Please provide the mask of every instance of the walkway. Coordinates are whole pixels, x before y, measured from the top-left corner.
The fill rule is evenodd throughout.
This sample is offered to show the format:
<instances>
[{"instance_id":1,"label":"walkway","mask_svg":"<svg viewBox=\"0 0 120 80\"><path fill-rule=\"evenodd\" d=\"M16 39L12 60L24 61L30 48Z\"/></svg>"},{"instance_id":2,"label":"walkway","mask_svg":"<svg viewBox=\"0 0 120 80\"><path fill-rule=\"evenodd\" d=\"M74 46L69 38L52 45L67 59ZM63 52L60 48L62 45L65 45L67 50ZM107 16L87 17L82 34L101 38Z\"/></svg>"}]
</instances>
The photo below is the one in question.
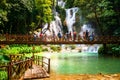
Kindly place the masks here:
<instances>
[{"instance_id":1,"label":"walkway","mask_svg":"<svg viewBox=\"0 0 120 80\"><path fill-rule=\"evenodd\" d=\"M18 35L4 34L5 35L0 35L2 38L0 40L0 44L39 44L37 45L42 44L120 44L120 36L96 36L95 35L94 40L90 41L91 40L87 40L81 37L75 37L77 38L72 40L70 39L69 38L67 39L66 40L64 35L61 39L52 38L54 37L48 38L49 37L38 38L40 37L36 38L35 38L31 35Z\"/></svg>"},{"instance_id":2,"label":"walkway","mask_svg":"<svg viewBox=\"0 0 120 80\"><path fill-rule=\"evenodd\" d=\"M22 77L24 80L35 79L48 78L49 76L49 75L43 67L42 69L42 67L35 64L33 64L32 69L28 69L25 73L23 77Z\"/></svg>"}]
</instances>

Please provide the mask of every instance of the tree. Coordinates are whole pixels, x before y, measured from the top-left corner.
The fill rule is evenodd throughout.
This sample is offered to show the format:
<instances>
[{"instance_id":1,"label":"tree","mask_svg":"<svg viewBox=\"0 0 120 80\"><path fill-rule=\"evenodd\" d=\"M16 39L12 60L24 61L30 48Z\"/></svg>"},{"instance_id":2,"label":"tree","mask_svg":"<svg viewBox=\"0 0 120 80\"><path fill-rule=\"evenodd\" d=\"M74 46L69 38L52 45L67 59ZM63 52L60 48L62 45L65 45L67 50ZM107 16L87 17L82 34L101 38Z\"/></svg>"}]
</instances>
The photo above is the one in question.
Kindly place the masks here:
<instances>
[{"instance_id":1,"label":"tree","mask_svg":"<svg viewBox=\"0 0 120 80\"><path fill-rule=\"evenodd\" d=\"M7 16L8 12L7 12L9 4L5 1L7 0L0 0L0 31L1 29L0 33L4 33L5 23L9 21L8 20Z\"/></svg>"},{"instance_id":2,"label":"tree","mask_svg":"<svg viewBox=\"0 0 120 80\"><path fill-rule=\"evenodd\" d=\"M9 3L11 7L10 8L9 14L7 16L9 20L9 21L6 25L6 29L8 33L14 33L17 34L15 33L19 34L17 33L22 34L20 33L24 34L28 32L29 26L32 21L32 14L33 4L33 0L8 0L7 2Z\"/></svg>"},{"instance_id":3,"label":"tree","mask_svg":"<svg viewBox=\"0 0 120 80\"><path fill-rule=\"evenodd\" d=\"M36 17L39 17L38 23L38 27L42 27L43 24L48 23L49 24L48 27L49 30L50 22L51 22L53 18L52 9L52 1L50 0L36 0L36 8L38 12L38 16Z\"/></svg>"},{"instance_id":4,"label":"tree","mask_svg":"<svg viewBox=\"0 0 120 80\"><path fill-rule=\"evenodd\" d=\"M102 34L103 35L107 35L105 34L109 35L108 34L112 35L114 33L111 33L111 30L115 30L116 27L115 27L117 23L116 24L116 20L115 15L117 14L115 10L114 9L115 6L114 6L116 3L114 5L112 4L114 3L109 0L75 0L74 3L74 5L80 7L80 8L82 11L87 20L96 24L96 25Z\"/></svg>"},{"instance_id":5,"label":"tree","mask_svg":"<svg viewBox=\"0 0 120 80\"><path fill-rule=\"evenodd\" d=\"M66 6L66 8L70 8L74 7L73 2L74 4L74 0L65 0L66 2L65 8Z\"/></svg>"}]
</instances>

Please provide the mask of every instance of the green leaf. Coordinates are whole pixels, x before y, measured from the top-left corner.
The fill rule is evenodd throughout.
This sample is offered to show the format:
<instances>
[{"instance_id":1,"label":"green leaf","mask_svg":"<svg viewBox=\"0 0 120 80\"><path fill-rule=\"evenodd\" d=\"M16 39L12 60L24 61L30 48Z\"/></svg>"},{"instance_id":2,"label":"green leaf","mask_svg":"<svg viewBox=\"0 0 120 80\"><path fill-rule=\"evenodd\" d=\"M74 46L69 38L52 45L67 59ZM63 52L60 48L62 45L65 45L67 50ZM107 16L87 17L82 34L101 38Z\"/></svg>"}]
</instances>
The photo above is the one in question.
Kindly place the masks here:
<instances>
[{"instance_id":1,"label":"green leaf","mask_svg":"<svg viewBox=\"0 0 120 80\"><path fill-rule=\"evenodd\" d=\"M0 61L5 62L10 62L10 58L6 55L0 55Z\"/></svg>"}]
</instances>

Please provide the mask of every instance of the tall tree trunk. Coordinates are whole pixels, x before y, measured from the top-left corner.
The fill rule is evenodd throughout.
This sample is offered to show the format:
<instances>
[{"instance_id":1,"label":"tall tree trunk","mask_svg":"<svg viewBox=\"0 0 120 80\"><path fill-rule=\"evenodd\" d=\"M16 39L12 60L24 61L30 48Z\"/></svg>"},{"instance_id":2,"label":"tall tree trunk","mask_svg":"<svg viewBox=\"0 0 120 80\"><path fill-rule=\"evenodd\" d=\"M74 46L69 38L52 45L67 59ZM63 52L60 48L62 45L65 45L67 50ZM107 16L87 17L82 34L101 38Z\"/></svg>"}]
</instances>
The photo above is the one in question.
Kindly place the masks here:
<instances>
[{"instance_id":1,"label":"tall tree trunk","mask_svg":"<svg viewBox=\"0 0 120 80\"><path fill-rule=\"evenodd\" d=\"M105 44L103 44L103 51L105 55L107 52L107 45Z\"/></svg>"},{"instance_id":2,"label":"tall tree trunk","mask_svg":"<svg viewBox=\"0 0 120 80\"><path fill-rule=\"evenodd\" d=\"M97 25L98 25L98 29L99 29L101 34L104 35L100 22L100 21L97 15L96 8L92 9L94 10L95 17Z\"/></svg>"}]
</instances>

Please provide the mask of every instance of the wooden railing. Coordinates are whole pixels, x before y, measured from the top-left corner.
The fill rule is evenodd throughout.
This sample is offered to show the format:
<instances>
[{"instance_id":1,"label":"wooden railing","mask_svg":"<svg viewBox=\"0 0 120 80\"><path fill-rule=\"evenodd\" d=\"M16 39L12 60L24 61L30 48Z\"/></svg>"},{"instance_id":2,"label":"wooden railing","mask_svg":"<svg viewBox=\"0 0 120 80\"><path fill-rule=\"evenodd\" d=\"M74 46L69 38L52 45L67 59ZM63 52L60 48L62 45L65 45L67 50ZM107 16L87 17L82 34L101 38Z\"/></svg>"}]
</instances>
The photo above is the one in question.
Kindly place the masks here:
<instances>
[{"instance_id":1,"label":"wooden railing","mask_svg":"<svg viewBox=\"0 0 120 80\"><path fill-rule=\"evenodd\" d=\"M4 35L0 35L2 38L1 40L0 38L0 44L67 44L71 43L76 44L85 44L94 43L92 44L99 43L97 44L106 43L120 43L120 36L94 36L94 38L95 39L91 40L84 38L84 36L78 36L75 38L70 38L70 37L66 39L64 34L62 37L63 38L54 37L50 36L52 37L45 37L47 36L39 37L35 37L32 35L27 35L29 34L24 35L20 35L8 34L2 34Z\"/></svg>"},{"instance_id":2,"label":"wooden railing","mask_svg":"<svg viewBox=\"0 0 120 80\"><path fill-rule=\"evenodd\" d=\"M37 65L40 65L44 70L45 68L45 72L46 70L49 75L50 71L50 59L46 57L39 56L35 56L30 58L24 58L23 56L19 55L10 55L10 57L11 61L8 63L4 63L0 64L0 70L4 71L6 74L2 76L7 76L2 80L7 80L5 79L10 80L16 80L20 79L21 75L22 77L24 73L28 68L32 68L33 63ZM0 78L2 75L2 73L0 73ZM0 79L2 79L1 77Z\"/></svg>"},{"instance_id":3,"label":"wooden railing","mask_svg":"<svg viewBox=\"0 0 120 80\"><path fill-rule=\"evenodd\" d=\"M35 56L34 59L35 64L42 66L47 72L48 73L50 73L50 58L39 56Z\"/></svg>"},{"instance_id":4,"label":"wooden railing","mask_svg":"<svg viewBox=\"0 0 120 80\"><path fill-rule=\"evenodd\" d=\"M3 79L6 80L6 79L9 80L18 80L24 73L28 68L32 67L32 63L33 59L31 58L20 59L23 57L16 55L10 55L10 57L11 61L7 64L5 63L0 65L0 69L5 72L7 73L7 78Z\"/></svg>"}]
</instances>

